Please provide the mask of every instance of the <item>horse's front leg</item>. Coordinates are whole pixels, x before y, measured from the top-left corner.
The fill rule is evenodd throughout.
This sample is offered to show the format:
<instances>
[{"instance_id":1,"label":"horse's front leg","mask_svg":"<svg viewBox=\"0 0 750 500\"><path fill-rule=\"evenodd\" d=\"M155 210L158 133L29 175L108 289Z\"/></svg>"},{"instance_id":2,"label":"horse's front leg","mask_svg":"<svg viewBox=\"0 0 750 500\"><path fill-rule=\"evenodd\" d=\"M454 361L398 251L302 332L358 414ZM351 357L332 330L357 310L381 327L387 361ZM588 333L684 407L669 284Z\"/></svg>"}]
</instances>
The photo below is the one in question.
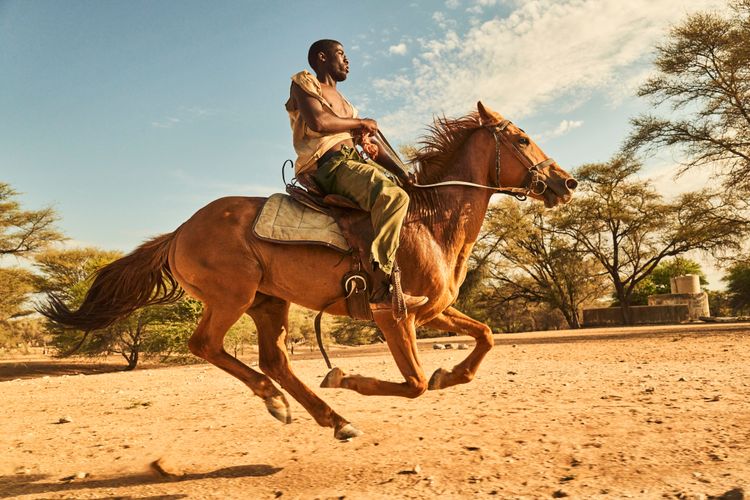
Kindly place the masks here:
<instances>
[{"instance_id":1,"label":"horse's front leg","mask_svg":"<svg viewBox=\"0 0 750 500\"><path fill-rule=\"evenodd\" d=\"M443 331L459 332L463 334L467 334L475 339L476 343L474 348L468 356L460 363L455 366L449 371L442 368L437 369L430 379L428 389L433 390L441 389L455 385L470 382L474 377L484 357L494 344L491 329L487 325L473 319L452 307L450 307L425 325Z\"/></svg>"},{"instance_id":2,"label":"horse's front leg","mask_svg":"<svg viewBox=\"0 0 750 500\"><path fill-rule=\"evenodd\" d=\"M400 322L394 320L390 311L375 312L375 320L385 337L388 346L405 381L400 383L385 381L374 378L357 375L346 375L340 368L333 368L321 383L321 387L328 388L344 388L353 390L365 395L385 395L415 398L427 391L427 380L418 358L414 317L410 316Z\"/></svg>"}]
</instances>

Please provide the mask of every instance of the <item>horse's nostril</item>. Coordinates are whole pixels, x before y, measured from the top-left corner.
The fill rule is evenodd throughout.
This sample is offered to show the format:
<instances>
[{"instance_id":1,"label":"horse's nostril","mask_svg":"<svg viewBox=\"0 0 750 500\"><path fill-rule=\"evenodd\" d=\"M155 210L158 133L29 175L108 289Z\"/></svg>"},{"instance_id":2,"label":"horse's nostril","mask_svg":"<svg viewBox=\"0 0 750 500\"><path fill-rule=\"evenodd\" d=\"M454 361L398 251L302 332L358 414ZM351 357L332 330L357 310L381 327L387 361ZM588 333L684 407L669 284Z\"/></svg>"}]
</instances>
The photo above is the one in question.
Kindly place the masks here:
<instances>
[{"instance_id":1,"label":"horse's nostril","mask_svg":"<svg viewBox=\"0 0 750 500\"><path fill-rule=\"evenodd\" d=\"M578 182L574 179L570 178L565 181L565 186L571 191L575 190L578 186Z\"/></svg>"}]
</instances>

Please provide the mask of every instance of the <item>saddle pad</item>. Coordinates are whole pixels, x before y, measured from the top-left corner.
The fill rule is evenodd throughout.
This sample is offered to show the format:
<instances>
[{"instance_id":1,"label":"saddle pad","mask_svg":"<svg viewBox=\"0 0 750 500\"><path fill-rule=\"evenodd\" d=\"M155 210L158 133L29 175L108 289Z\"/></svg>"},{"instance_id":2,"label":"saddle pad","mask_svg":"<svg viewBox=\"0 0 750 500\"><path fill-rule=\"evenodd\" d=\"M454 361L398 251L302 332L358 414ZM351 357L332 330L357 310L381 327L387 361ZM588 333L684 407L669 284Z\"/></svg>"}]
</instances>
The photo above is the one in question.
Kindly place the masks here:
<instances>
[{"instance_id":1,"label":"saddle pad","mask_svg":"<svg viewBox=\"0 0 750 500\"><path fill-rule=\"evenodd\" d=\"M263 240L281 243L292 244L320 244L344 252L348 252L350 248L336 222L331 216L311 209L294 200L287 195L276 193L269 197L257 217L253 227L254 234Z\"/></svg>"}]
</instances>

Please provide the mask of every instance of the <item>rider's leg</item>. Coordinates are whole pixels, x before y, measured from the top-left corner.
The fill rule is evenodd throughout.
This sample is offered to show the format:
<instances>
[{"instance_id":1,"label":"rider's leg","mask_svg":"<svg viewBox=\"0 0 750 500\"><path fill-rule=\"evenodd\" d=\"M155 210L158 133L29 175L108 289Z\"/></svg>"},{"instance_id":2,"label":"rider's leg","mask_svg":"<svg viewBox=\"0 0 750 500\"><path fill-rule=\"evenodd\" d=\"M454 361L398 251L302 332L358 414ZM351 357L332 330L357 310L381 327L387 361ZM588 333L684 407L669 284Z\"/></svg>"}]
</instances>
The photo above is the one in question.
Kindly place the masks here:
<instances>
[{"instance_id":1,"label":"rider's leg","mask_svg":"<svg viewBox=\"0 0 750 500\"><path fill-rule=\"evenodd\" d=\"M405 191L389 178L381 167L364 161L355 150L345 150L318 168L315 175L318 182L327 192L346 196L371 214L371 220L375 234L371 249L372 258L387 280L392 273L402 225L408 211L409 198ZM417 307L427 301L422 297L416 298L404 295L408 306ZM380 298L386 302L390 301L386 289Z\"/></svg>"},{"instance_id":2,"label":"rider's leg","mask_svg":"<svg viewBox=\"0 0 750 500\"><path fill-rule=\"evenodd\" d=\"M409 198L405 191L389 178L381 167L364 161L355 150L346 149L318 168L315 175L317 180L326 192L342 195L350 199L363 209L371 214L371 220L375 235L371 249L373 259L386 274L391 274L399 241L400 230L408 210Z\"/></svg>"}]
</instances>

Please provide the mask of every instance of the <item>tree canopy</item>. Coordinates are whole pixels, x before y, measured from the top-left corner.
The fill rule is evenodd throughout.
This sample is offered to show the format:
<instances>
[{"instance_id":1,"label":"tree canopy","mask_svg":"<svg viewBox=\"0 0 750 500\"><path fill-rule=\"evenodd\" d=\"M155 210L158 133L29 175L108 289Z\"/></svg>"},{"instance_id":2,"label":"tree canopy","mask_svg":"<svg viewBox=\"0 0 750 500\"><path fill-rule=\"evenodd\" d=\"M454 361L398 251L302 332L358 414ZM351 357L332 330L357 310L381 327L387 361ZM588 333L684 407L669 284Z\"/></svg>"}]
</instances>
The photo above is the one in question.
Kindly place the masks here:
<instances>
[{"instance_id":1,"label":"tree canopy","mask_svg":"<svg viewBox=\"0 0 750 500\"><path fill-rule=\"evenodd\" d=\"M91 356L110 353L119 354L127 361L127 369L135 369L142 353L157 355L185 354L187 350L187 340L195 328L202 309L200 303L191 299L183 299L173 304L145 307L105 329L91 332L81 344L84 332L74 331L59 327L53 323L48 323L48 328L53 337L53 344L64 354L70 353L75 347L79 353ZM83 300L91 284L94 271L121 256L119 252L105 251L94 248L75 249L48 251L36 257L37 268L42 272L36 279L38 291L54 294L72 308L78 307Z\"/></svg>"},{"instance_id":2,"label":"tree canopy","mask_svg":"<svg viewBox=\"0 0 750 500\"><path fill-rule=\"evenodd\" d=\"M746 262L735 262L728 270L726 275L722 279L726 283L730 304L735 313L743 314L745 315L750 314L750 263Z\"/></svg>"},{"instance_id":3,"label":"tree canopy","mask_svg":"<svg viewBox=\"0 0 750 500\"><path fill-rule=\"evenodd\" d=\"M585 304L590 303L606 294L603 269L596 260L586 255L577 241L557 231L555 213L546 211L541 205L533 203L519 204L515 199L507 198L489 209L483 232L472 256L472 280L480 271L486 283L483 293L491 296L493 300L505 302L517 300L532 304L544 304L559 311L570 328L580 328L580 309Z\"/></svg>"},{"instance_id":4,"label":"tree canopy","mask_svg":"<svg viewBox=\"0 0 750 500\"><path fill-rule=\"evenodd\" d=\"M750 0L730 1L730 14L725 16L715 12L704 12L691 15L672 29L666 41L657 47L655 63L656 74L640 87L638 94L649 99L656 108L670 110L660 115L653 113L645 114L632 120L634 130L625 145L625 151L632 152L639 149L654 150L664 147L676 147L684 153L683 162L686 169L709 164L718 167L726 188L750 191Z\"/></svg>"},{"instance_id":5,"label":"tree canopy","mask_svg":"<svg viewBox=\"0 0 750 500\"><path fill-rule=\"evenodd\" d=\"M24 210L16 199L19 193L12 189L9 184L0 182L0 256L8 255L25 256L47 249L50 244L66 239L55 226L59 218L52 208L48 207L40 210Z\"/></svg>"},{"instance_id":6,"label":"tree canopy","mask_svg":"<svg viewBox=\"0 0 750 500\"><path fill-rule=\"evenodd\" d=\"M631 322L629 310L637 286L652 273L663 259L697 249L712 252L740 248L747 224L733 205L706 191L700 191L683 194L673 201L667 203L654 189L650 182L636 177L641 167L640 163L631 156L619 156L606 163L583 165L575 174L580 183L576 198L569 204L559 210L559 231L575 240L604 267L615 289L615 295L623 309L623 319L627 325Z\"/></svg>"}]
</instances>

